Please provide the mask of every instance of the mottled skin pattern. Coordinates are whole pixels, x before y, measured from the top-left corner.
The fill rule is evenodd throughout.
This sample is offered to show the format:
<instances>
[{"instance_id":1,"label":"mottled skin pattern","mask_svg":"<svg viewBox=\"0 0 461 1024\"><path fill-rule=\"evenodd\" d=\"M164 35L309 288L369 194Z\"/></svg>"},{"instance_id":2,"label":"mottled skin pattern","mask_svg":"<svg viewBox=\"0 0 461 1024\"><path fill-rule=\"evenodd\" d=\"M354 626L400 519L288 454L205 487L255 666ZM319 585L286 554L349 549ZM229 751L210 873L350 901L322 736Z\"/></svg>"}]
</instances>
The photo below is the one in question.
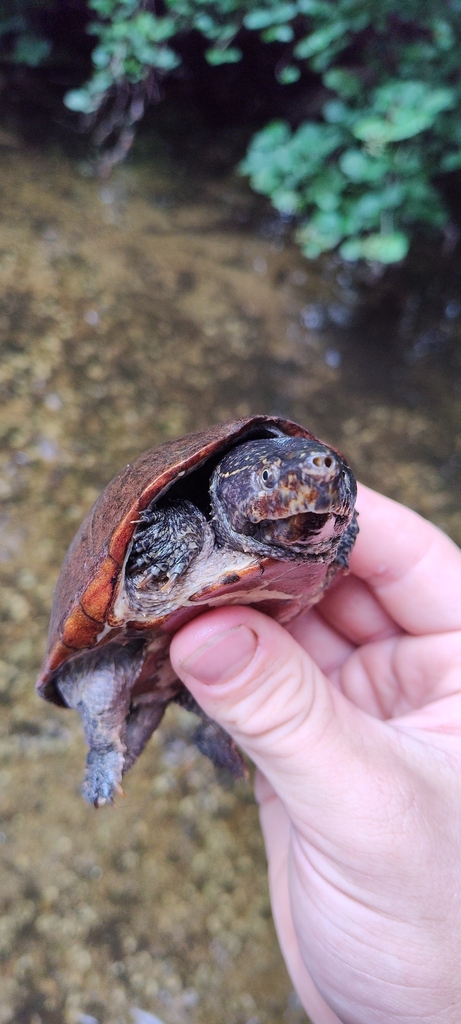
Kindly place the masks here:
<instances>
[{"instance_id":1,"label":"mottled skin pattern","mask_svg":"<svg viewBox=\"0 0 461 1024\"><path fill-rule=\"evenodd\" d=\"M355 484L352 474L340 455L294 425L286 425L303 436L278 436L236 443L211 472L211 480L204 474L181 493L200 493L200 509L185 497L163 495L151 501L133 520L134 531L118 592L126 603L126 612L111 612L114 621L127 622L123 630L107 626L107 639L77 653L53 674L58 700L80 712L89 749L83 795L96 806L113 800L124 772L130 768L158 724L168 703L173 699L202 718L195 735L196 744L216 765L223 766L237 776L245 772L243 760L230 738L204 714L168 668L164 633L173 609L181 610L182 598L175 599L176 591L186 594L186 604L198 599L201 588L207 596L215 574L217 598L224 593L223 584L236 584L230 600L238 600L238 587L250 565L249 592L276 562L307 565L299 584L306 578L314 601L347 558L358 531L354 512ZM275 573L274 596L278 598L283 574L283 569ZM246 553L239 557L241 568L234 572L235 552ZM287 588L286 610L297 589ZM254 598L258 606L264 608L264 595ZM205 571L208 564L216 565L211 574ZM187 599L189 577L193 584Z\"/></svg>"},{"instance_id":2,"label":"mottled skin pattern","mask_svg":"<svg viewBox=\"0 0 461 1024\"><path fill-rule=\"evenodd\" d=\"M295 438L273 438L241 444L223 459L212 476L210 490L215 530L219 542L256 555L289 560L324 558L326 553L330 562L334 559L350 517L351 500L355 501L355 483L351 483L351 474L345 462L339 455L318 442Z\"/></svg>"}]
</instances>

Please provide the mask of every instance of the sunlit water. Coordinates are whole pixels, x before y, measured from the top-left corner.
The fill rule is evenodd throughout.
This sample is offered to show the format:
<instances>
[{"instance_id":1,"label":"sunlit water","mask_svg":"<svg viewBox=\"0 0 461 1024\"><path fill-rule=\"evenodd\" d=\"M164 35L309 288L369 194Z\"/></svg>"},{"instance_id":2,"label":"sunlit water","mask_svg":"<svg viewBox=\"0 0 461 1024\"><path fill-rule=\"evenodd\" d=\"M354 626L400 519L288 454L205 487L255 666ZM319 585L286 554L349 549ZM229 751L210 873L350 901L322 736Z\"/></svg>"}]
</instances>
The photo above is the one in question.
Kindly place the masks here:
<instances>
[{"instance_id":1,"label":"sunlit water","mask_svg":"<svg viewBox=\"0 0 461 1024\"><path fill-rule=\"evenodd\" d=\"M124 806L94 812L79 797L84 751L79 724L72 714L38 702L32 689L43 650L53 589L64 551L83 515L109 478L137 453L167 438L249 411L278 412L298 420L345 452L361 479L421 511L461 541L461 360L457 346L461 305L456 262L446 255L424 276L408 270L395 291L382 279L372 286L331 259L310 266L287 240L285 230L237 177L215 179L183 166L134 159L102 183L60 153L19 144L0 149L2 216L0 227L0 431L3 442L0 535L2 633L0 771L1 846L0 1023L37 1024L129 1024L133 1006L151 1012L167 1024L296 1024L306 1019L293 997L277 946L270 917L263 849L250 787L221 785L212 767L190 745L191 716L172 711L126 782Z\"/></svg>"}]
</instances>

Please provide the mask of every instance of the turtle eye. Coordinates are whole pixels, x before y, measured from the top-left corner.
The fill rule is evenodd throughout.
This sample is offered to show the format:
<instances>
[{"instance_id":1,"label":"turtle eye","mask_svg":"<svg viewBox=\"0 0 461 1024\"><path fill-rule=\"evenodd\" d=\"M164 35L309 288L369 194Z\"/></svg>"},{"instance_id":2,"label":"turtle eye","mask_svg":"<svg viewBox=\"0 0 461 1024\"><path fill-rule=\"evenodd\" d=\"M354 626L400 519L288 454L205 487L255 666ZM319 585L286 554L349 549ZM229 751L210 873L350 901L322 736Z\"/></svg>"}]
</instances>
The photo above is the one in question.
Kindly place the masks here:
<instances>
[{"instance_id":1,"label":"turtle eye","mask_svg":"<svg viewBox=\"0 0 461 1024\"><path fill-rule=\"evenodd\" d=\"M273 467L271 468L265 468L261 473L261 480L263 484L266 489L271 489L277 484L278 475Z\"/></svg>"}]
</instances>

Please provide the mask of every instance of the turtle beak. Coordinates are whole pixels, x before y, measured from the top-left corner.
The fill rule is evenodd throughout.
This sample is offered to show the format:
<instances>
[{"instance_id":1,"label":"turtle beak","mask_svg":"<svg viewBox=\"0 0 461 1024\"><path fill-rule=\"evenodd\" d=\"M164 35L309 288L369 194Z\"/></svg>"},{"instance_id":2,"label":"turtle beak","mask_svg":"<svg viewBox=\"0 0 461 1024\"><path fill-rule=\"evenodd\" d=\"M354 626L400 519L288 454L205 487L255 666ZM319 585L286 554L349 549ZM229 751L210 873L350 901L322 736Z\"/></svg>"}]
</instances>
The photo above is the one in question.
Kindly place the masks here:
<instances>
[{"instance_id":1,"label":"turtle beak","mask_svg":"<svg viewBox=\"0 0 461 1024\"><path fill-rule=\"evenodd\" d=\"M355 492L352 477L342 459L329 449L318 448L286 464L272 495L261 500L251 521L261 523L262 539L267 543L282 546L298 552L303 551L320 554L344 530L344 516L350 516Z\"/></svg>"},{"instance_id":2,"label":"turtle beak","mask_svg":"<svg viewBox=\"0 0 461 1024\"><path fill-rule=\"evenodd\" d=\"M338 487L341 477L341 470L338 460L332 451L314 450L294 467L288 467L280 481L280 488L287 500L283 502L286 508L285 515L290 516L305 512L323 513L332 511L338 500Z\"/></svg>"},{"instance_id":3,"label":"turtle beak","mask_svg":"<svg viewBox=\"0 0 461 1024\"><path fill-rule=\"evenodd\" d=\"M259 472L255 484L255 494L245 511L247 520L254 523L265 521L285 520L292 517L306 514L327 515L341 515L350 510L354 489L351 475L342 459L331 449L321 445L310 445L304 444L279 465L279 476L274 486L266 490L262 488Z\"/></svg>"},{"instance_id":4,"label":"turtle beak","mask_svg":"<svg viewBox=\"0 0 461 1024\"><path fill-rule=\"evenodd\" d=\"M332 451L319 449L311 452L303 459L292 463L285 468L277 486L277 502L272 516L269 512L266 518L286 518L309 512L320 514L335 512L341 508L344 502L344 490L341 465L338 459Z\"/></svg>"}]
</instances>

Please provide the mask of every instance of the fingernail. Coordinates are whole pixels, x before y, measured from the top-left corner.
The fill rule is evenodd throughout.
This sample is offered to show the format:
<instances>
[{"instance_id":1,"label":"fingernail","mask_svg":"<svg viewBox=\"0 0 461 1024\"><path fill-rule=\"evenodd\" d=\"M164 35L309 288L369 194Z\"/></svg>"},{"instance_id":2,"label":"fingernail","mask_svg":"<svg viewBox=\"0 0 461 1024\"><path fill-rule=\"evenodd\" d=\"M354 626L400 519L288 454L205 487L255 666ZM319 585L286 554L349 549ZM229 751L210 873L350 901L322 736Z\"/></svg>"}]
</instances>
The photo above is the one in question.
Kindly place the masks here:
<instances>
[{"instance_id":1,"label":"fingernail","mask_svg":"<svg viewBox=\"0 0 461 1024\"><path fill-rule=\"evenodd\" d=\"M183 668L198 681L209 684L226 681L243 670L251 660L257 647L257 636L252 630L242 624L214 637L195 651L181 663Z\"/></svg>"}]
</instances>

